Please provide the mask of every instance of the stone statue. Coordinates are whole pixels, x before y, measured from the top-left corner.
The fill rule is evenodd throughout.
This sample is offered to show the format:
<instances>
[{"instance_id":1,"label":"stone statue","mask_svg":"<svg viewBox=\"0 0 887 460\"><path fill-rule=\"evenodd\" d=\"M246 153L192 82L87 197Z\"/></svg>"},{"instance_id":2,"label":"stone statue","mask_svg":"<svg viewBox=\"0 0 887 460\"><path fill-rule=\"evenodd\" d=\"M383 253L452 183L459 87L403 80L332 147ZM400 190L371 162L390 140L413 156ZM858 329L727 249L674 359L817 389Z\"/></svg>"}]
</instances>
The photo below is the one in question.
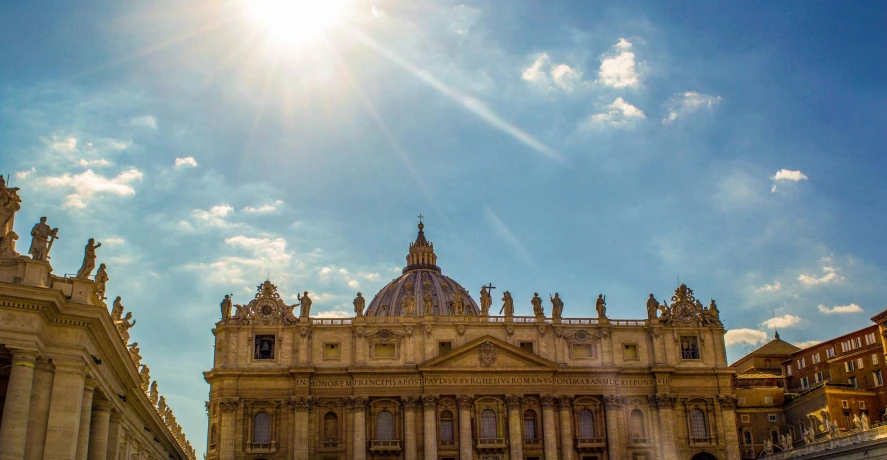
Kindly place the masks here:
<instances>
[{"instance_id":1,"label":"stone statue","mask_svg":"<svg viewBox=\"0 0 887 460\"><path fill-rule=\"evenodd\" d=\"M122 296L117 296L113 302L113 308L112 306L111 316L112 322L116 323L122 320L124 308L122 304Z\"/></svg>"},{"instance_id":2,"label":"stone statue","mask_svg":"<svg viewBox=\"0 0 887 460\"><path fill-rule=\"evenodd\" d=\"M490 307L492 303L492 299L489 291L486 286L482 286L480 294L481 312L481 316L488 316Z\"/></svg>"},{"instance_id":3,"label":"stone statue","mask_svg":"<svg viewBox=\"0 0 887 460\"><path fill-rule=\"evenodd\" d=\"M106 285L109 280L109 277L106 270L106 264L100 264L95 276L96 289L95 290L96 294L100 300L106 299L105 294L106 289Z\"/></svg>"},{"instance_id":4,"label":"stone statue","mask_svg":"<svg viewBox=\"0 0 887 460\"><path fill-rule=\"evenodd\" d=\"M166 411L168 407L166 403L165 398L164 396L160 396L156 407L157 407L158 411L161 415L165 414Z\"/></svg>"},{"instance_id":5,"label":"stone statue","mask_svg":"<svg viewBox=\"0 0 887 460\"><path fill-rule=\"evenodd\" d=\"M646 306L647 311L648 319L656 319L657 315L657 311L659 307L658 301L655 299L654 294L651 293L647 301Z\"/></svg>"},{"instance_id":6,"label":"stone statue","mask_svg":"<svg viewBox=\"0 0 887 460\"><path fill-rule=\"evenodd\" d=\"M139 373L141 378L141 382L140 386L143 391L147 392L149 388L150 380L150 370L148 366L143 364L141 368Z\"/></svg>"},{"instance_id":7,"label":"stone statue","mask_svg":"<svg viewBox=\"0 0 887 460\"><path fill-rule=\"evenodd\" d=\"M306 318L310 316L310 310L312 303L312 301L308 295L308 291L305 291L303 295L297 295L297 299L301 302L299 304L301 307L300 313L300 317Z\"/></svg>"},{"instance_id":8,"label":"stone statue","mask_svg":"<svg viewBox=\"0 0 887 460\"><path fill-rule=\"evenodd\" d=\"M863 430L869 430L870 428L870 421L867 415L868 414L863 413L861 417L861 426Z\"/></svg>"},{"instance_id":9,"label":"stone statue","mask_svg":"<svg viewBox=\"0 0 887 460\"><path fill-rule=\"evenodd\" d=\"M153 405L156 405L158 401L159 396L158 391L158 384L156 380L151 383L151 384L148 396L149 396L149 399Z\"/></svg>"},{"instance_id":10,"label":"stone statue","mask_svg":"<svg viewBox=\"0 0 887 460\"><path fill-rule=\"evenodd\" d=\"M606 313L606 302L605 297L600 293L596 301L596 306L597 314L599 319L603 319L607 318Z\"/></svg>"},{"instance_id":11,"label":"stone statue","mask_svg":"<svg viewBox=\"0 0 887 460\"><path fill-rule=\"evenodd\" d=\"M791 450L793 447L794 441L792 436L791 433L787 433L785 437L785 450Z\"/></svg>"},{"instance_id":12,"label":"stone statue","mask_svg":"<svg viewBox=\"0 0 887 460\"><path fill-rule=\"evenodd\" d=\"M830 436L834 437L838 435L838 427L836 421L832 420L829 426L829 430Z\"/></svg>"},{"instance_id":13,"label":"stone statue","mask_svg":"<svg viewBox=\"0 0 887 460\"><path fill-rule=\"evenodd\" d=\"M31 231L32 240L29 252L34 260L48 260L51 247L55 239L57 239L58 228L52 228L46 223L47 217L41 217L39 223L35 224Z\"/></svg>"},{"instance_id":14,"label":"stone statue","mask_svg":"<svg viewBox=\"0 0 887 460\"><path fill-rule=\"evenodd\" d=\"M359 291L356 297L353 302L354 308L355 313L357 317L362 317L365 307L365 299Z\"/></svg>"},{"instance_id":15,"label":"stone statue","mask_svg":"<svg viewBox=\"0 0 887 460\"><path fill-rule=\"evenodd\" d=\"M544 310L542 306L542 300L535 291L533 297L531 300L531 304L533 308L533 312L535 316L544 316Z\"/></svg>"},{"instance_id":16,"label":"stone statue","mask_svg":"<svg viewBox=\"0 0 887 460\"><path fill-rule=\"evenodd\" d=\"M505 291L502 300L503 302L503 306L499 313L503 314L504 311L504 316L509 317L514 315L514 309L513 300L511 295L509 291Z\"/></svg>"},{"instance_id":17,"label":"stone statue","mask_svg":"<svg viewBox=\"0 0 887 460\"><path fill-rule=\"evenodd\" d=\"M0 174L0 235L6 235L13 230L15 213L21 208L21 199L18 195L19 188L15 187L8 187L6 184L6 179Z\"/></svg>"},{"instance_id":18,"label":"stone statue","mask_svg":"<svg viewBox=\"0 0 887 460\"><path fill-rule=\"evenodd\" d=\"M282 314L282 318L285 323L289 324L293 324L298 322L298 318L295 316L294 311L296 305L285 305Z\"/></svg>"},{"instance_id":19,"label":"stone statue","mask_svg":"<svg viewBox=\"0 0 887 460\"><path fill-rule=\"evenodd\" d=\"M854 431L858 431L861 430L862 426L861 420L857 414L854 414L852 419L852 423Z\"/></svg>"},{"instance_id":20,"label":"stone statue","mask_svg":"<svg viewBox=\"0 0 887 460\"><path fill-rule=\"evenodd\" d=\"M19 237L17 233L11 230L0 237L0 258L17 258L21 256L16 250L15 245Z\"/></svg>"},{"instance_id":21,"label":"stone statue","mask_svg":"<svg viewBox=\"0 0 887 460\"><path fill-rule=\"evenodd\" d=\"M95 261L96 257L95 250L102 246L101 242L96 244L94 239L90 238L84 250L84 257L81 268L77 272L76 278L89 278L93 269L95 268Z\"/></svg>"},{"instance_id":22,"label":"stone statue","mask_svg":"<svg viewBox=\"0 0 887 460\"><path fill-rule=\"evenodd\" d=\"M769 439L765 439L764 443L763 448L764 453L768 454L772 454L774 452L773 449L773 445L771 440Z\"/></svg>"},{"instance_id":23,"label":"stone statue","mask_svg":"<svg viewBox=\"0 0 887 460\"><path fill-rule=\"evenodd\" d=\"M233 319L241 322L245 322L249 320L249 309L239 304L235 304L234 306L236 310Z\"/></svg>"},{"instance_id":24,"label":"stone statue","mask_svg":"<svg viewBox=\"0 0 887 460\"><path fill-rule=\"evenodd\" d=\"M431 293L427 290L423 290L423 315L433 315L433 299Z\"/></svg>"},{"instance_id":25,"label":"stone statue","mask_svg":"<svg viewBox=\"0 0 887 460\"><path fill-rule=\"evenodd\" d=\"M809 433L805 426L802 429L802 438L805 444L805 445L809 445L811 442L809 435Z\"/></svg>"},{"instance_id":26,"label":"stone statue","mask_svg":"<svg viewBox=\"0 0 887 460\"><path fill-rule=\"evenodd\" d=\"M135 326L136 320L130 321L132 317L132 312L128 312L120 321L116 322L116 326L119 333L124 343L128 343L130 336L129 329Z\"/></svg>"},{"instance_id":27,"label":"stone statue","mask_svg":"<svg viewBox=\"0 0 887 460\"><path fill-rule=\"evenodd\" d=\"M458 289L453 291L452 295L453 301L452 300L454 315L461 316L465 314L465 310L463 298L461 290Z\"/></svg>"},{"instance_id":28,"label":"stone statue","mask_svg":"<svg viewBox=\"0 0 887 460\"><path fill-rule=\"evenodd\" d=\"M710 306L709 305L708 311L715 319L719 319L719 311L717 307L716 303L714 299L711 299Z\"/></svg>"},{"instance_id":29,"label":"stone statue","mask_svg":"<svg viewBox=\"0 0 887 460\"><path fill-rule=\"evenodd\" d=\"M230 295L225 295L224 299L220 303L221 312L221 316L222 320L226 320L226 319L230 318L233 304L231 298L232 294L228 294Z\"/></svg>"},{"instance_id":30,"label":"stone statue","mask_svg":"<svg viewBox=\"0 0 887 460\"><path fill-rule=\"evenodd\" d=\"M402 307L405 313L405 316L415 316L415 297L411 289L406 294L402 302Z\"/></svg>"},{"instance_id":31,"label":"stone statue","mask_svg":"<svg viewBox=\"0 0 887 460\"><path fill-rule=\"evenodd\" d=\"M552 318L561 318L562 316L563 308L564 304L561 298L559 298L559 293L558 295L557 291L552 299L550 295L550 299L552 306Z\"/></svg>"},{"instance_id":32,"label":"stone statue","mask_svg":"<svg viewBox=\"0 0 887 460\"><path fill-rule=\"evenodd\" d=\"M140 354L140 349L138 346L138 342L134 342L128 346L128 350L131 357L136 367L140 367L140 360L143 358Z\"/></svg>"}]
</instances>

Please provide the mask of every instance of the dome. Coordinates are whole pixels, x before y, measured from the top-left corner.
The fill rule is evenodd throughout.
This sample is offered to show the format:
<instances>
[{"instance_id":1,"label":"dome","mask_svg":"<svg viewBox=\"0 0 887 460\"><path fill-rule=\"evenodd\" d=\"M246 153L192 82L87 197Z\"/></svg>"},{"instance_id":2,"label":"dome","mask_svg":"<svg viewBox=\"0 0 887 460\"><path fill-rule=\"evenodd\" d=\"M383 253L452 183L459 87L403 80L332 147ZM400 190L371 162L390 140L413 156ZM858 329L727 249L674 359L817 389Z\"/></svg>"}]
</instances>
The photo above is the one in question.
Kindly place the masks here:
<instances>
[{"instance_id":1,"label":"dome","mask_svg":"<svg viewBox=\"0 0 887 460\"><path fill-rule=\"evenodd\" d=\"M406 266L403 270L403 274L389 283L378 292L366 310L365 316L410 316L409 309L413 310L415 316L433 315L438 316L457 316L461 304L462 315L478 316L480 310L477 304L467 291L459 283L444 275L436 264L436 256L433 250L433 244L427 241L424 234L424 226L420 220L418 235L415 242L411 243ZM430 309L425 306L430 305Z\"/></svg>"}]
</instances>

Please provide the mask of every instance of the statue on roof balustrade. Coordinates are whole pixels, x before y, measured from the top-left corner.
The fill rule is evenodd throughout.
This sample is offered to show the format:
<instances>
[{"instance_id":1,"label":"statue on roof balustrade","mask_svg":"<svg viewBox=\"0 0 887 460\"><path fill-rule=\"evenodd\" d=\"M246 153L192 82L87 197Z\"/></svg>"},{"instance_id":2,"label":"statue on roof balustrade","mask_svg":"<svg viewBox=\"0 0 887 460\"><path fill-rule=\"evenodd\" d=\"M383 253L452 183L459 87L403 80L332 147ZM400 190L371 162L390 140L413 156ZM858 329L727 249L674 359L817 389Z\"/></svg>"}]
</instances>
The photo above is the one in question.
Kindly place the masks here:
<instances>
[{"instance_id":1,"label":"statue on roof balustrade","mask_svg":"<svg viewBox=\"0 0 887 460\"><path fill-rule=\"evenodd\" d=\"M29 253L34 260L41 260L45 261L49 259L49 252L53 243L57 238L58 228L52 228L46 223L47 217L41 217L39 222L35 224L31 231L32 241L29 249Z\"/></svg>"},{"instance_id":2,"label":"statue on roof balustrade","mask_svg":"<svg viewBox=\"0 0 887 460\"><path fill-rule=\"evenodd\" d=\"M514 306L512 297L510 291L505 291L502 299L503 305L499 313L507 317L510 317L514 315Z\"/></svg>"},{"instance_id":3,"label":"statue on roof balustrade","mask_svg":"<svg viewBox=\"0 0 887 460\"><path fill-rule=\"evenodd\" d=\"M8 187L4 176L0 175L0 237L5 238L6 235L13 231L15 213L21 209L21 199L18 195L19 188L15 187Z\"/></svg>"},{"instance_id":4,"label":"statue on roof balustrade","mask_svg":"<svg viewBox=\"0 0 887 460\"><path fill-rule=\"evenodd\" d=\"M76 275L76 278L89 278L93 269L95 268L96 250L103 245L95 242L94 238L89 238L89 239L84 249L84 256L82 264Z\"/></svg>"},{"instance_id":5,"label":"statue on roof balustrade","mask_svg":"<svg viewBox=\"0 0 887 460\"><path fill-rule=\"evenodd\" d=\"M96 285L95 292L98 298L102 301L108 297L105 297L106 285L109 280L109 277L106 270L106 264L100 264L95 276L95 283Z\"/></svg>"},{"instance_id":6,"label":"statue on roof balustrade","mask_svg":"<svg viewBox=\"0 0 887 460\"><path fill-rule=\"evenodd\" d=\"M482 286L480 294L481 316L488 316L489 312L492 302L492 298L487 286Z\"/></svg>"},{"instance_id":7,"label":"statue on roof balustrade","mask_svg":"<svg viewBox=\"0 0 887 460\"><path fill-rule=\"evenodd\" d=\"M304 291L304 294L302 295L297 294L297 298L299 301L298 305L301 307L300 312L300 317L305 318L310 317L310 310L312 303L312 299L308 295L308 291Z\"/></svg>"},{"instance_id":8,"label":"statue on roof balustrade","mask_svg":"<svg viewBox=\"0 0 887 460\"><path fill-rule=\"evenodd\" d=\"M598 298L597 298L595 306L597 313L599 319L607 319L606 312L606 299L603 294L599 294Z\"/></svg>"},{"instance_id":9,"label":"statue on roof balustrade","mask_svg":"<svg viewBox=\"0 0 887 460\"><path fill-rule=\"evenodd\" d=\"M0 234L0 258L18 258L22 256L16 251L15 245L19 237L17 233L11 230L4 234Z\"/></svg>"},{"instance_id":10,"label":"statue on roof balustrade","mask_svg":"<svg viewBox=\"0 0 887 460\"><path fill-rule=\"evenodd\" d=\"M659 308L659 302L655 299L654 294L650 293L646 305L648 319L656 319L657 315L657 311Z\"/></svg>"},{"instance_id":11,"label":"statue on roof balustrade","mask_svg":"<svg viewBox=\"0 0 887 460\"><path fill-rule=\"evenodd\" d=\"M354 308L355 313L357 317L362 317L365 309L365 304L366 302L360 291L358 293L353 302Z\"/></svg>"},{"instance_id":12,"label":"statue on roof balustrade","mask_svg":"<svg viewBox=\"0 0 887 460\"><path fill-rule=\"evenodd\" d=\"M221 316L222 320L228 319L231 315L233 304L231 297L234 295L229 293L229 295L225 295L224 299L220 303L221 312Z\"/></svg>"},{"instance_id":13,"label":"statue on roof balustrade","mask_svg":"<svg viewBox=\"0 0 887 460\"><path fill-rule=\"evenodd\" d=\"M533 308L533 312L535 316L544 316L544 310L542 306L542 300L535 291L533 297L531 300L531 304Z\"/></svg>"},{"instance_id":14,"label":"statue on roof balustrade","mask_svg":"<svg viewBox=\"0 0 887 460\"><path fill-rule=\"evenodd\" d=\"M557 291L552 298L550 295L550 301L552 305L552 318L561 318L563 310L564 304Z\"/></svg>"}]
</instances>

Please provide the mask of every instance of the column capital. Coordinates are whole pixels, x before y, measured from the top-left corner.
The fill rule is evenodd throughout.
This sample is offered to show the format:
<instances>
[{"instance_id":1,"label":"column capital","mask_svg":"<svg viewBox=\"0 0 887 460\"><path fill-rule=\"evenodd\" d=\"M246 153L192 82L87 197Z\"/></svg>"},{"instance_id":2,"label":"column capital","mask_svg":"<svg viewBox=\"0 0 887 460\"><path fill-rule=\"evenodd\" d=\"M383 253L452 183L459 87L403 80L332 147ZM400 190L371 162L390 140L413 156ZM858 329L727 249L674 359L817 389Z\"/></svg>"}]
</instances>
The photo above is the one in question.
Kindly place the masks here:
<instances>
[{"instance_id":1,"label":"column capital","mask_svg":"<svg viewBox=\"0 0 887 460\"><path fill-rule=\"evenodd\" d=\"M506 395L505 398L507 407L510 409L520 409L522 400L524 395Z\"/></svg>"},{"instance_id":2,"label":"column capital","mask_svg":"<svg viewBox=\"0 0 887 460\"><path fill-rule=\"evenodd\" d=\"M219 407L222 413L234 413L237 409L240 403L237 398L224 398L219 401Z\"/></svg>"},{"instance_id":3,"label":"column capital","mask_svg":"<svg viewBox=\"0 0 887 460\"><path fill-rule=\"evenodd\" d=\"M405 410L412 410L419 406L421 402L421 398L414 396L405 396L401 398L401 402Z\"/></svg>"},{"instance_id":4,"label":"column capital","mask_svg":"<svg viewBox=\"0 0 887 460\"><path fill-rule=\"evenodd\" d=\"M422 398L422 403L425 410L435 409L437 404L438 395L422 395L421 400Z\"/></svg>"},{"instance_id":5,"label":"column capital","mask_svg":"<svg viewBox=\"0 0 887 460\"><path fill-rule=\"evenodd\" d=\"M110 401L106 399L94 399L92 407L93 411L98 412L109 412L114 408L114 404Z\"/></svg>"},{"instance_id":6,"label":"column capital","mask_svg":"<svg viewBox=\"0 0 887 460\"><path fill-rule=\"evenodd\" d=\"M662 393L664 394L649 395L648 400L650 404L655 406L660 409L673 409L677 400L677 396L672 394Z\"/></svg>"},{"instance_id":7,"label":"column capital","mask_svg":"<svg viewBox=\"0 0 887 460\"><path fill-rule=\"evenodd\" d=\"M558 395L556 398L561 409L564 410L564 409L568 410L572 407L572 403L574 398L570 395Z\"/></svg>"},{"instance_id":8,"label":"column capital","mask_svg":"<svg viewBox=\"0 0 887 460\"><path fill-rule=\"evenodd\" d=\"M549 394L541 394L540 399L541 405L543 409L553 409L555 406L556 396Z\"/></svg>"},{"instance_id":9,"label":"column capital","mask_svg":"<svg viewBox=\"0 0 887 460\"><path fill-rule=\"evenodd\" d=\"M316 401L310 396L294 396L291 400L287 402L291 410L293 410L296 412L306 412L310 410L314 407Z\"/></svg>"},{"instance_id":10,"label":"column capital","mask_svg":"<svg viewBox=\"0 0 887 460\"><path fill-rule=\"evenodd\" d=\"M84 387L84 392L93 392L95 389L97 385L97 381L91 377L87 376L85 380Z\"/></svg>"},{"instance_id":11,"label":"column capital","mask_svg":"<svg viewBox=\"0 0 887 460\"><path fill-rule=\"evenodd\" d=\"M12 356L12 366L22 366L31 368L35 368L36 359L40 354L37 349L23 348L7 347Z\"/></svg>"},{"instance_id":12,"label":"column capital","mask_svg":"<svg viewBox=\"0 0 887 460\"><path fill-rule=\"evenodd\" d=\"M606 410L615 409L621 409L624 402L624 398L620 396L614 395L608 395L603 398L603 404Z\"/></svg>"},{"instance_id":13,"label":"column capital","mask_svg":"<svg viewBox=\"0 0 887 460\"><path fill-rule=\"evenodd\" d=\"M359 396L351 398L351 406L353 412L362 412L366 410L368 400L365 397Z\"/></svg>"},{"instance_id":14,"label":"column capital","mask_svg":"<svg viewBox=\"0 0 887 460\"><path fill-rule=\"evenodd\" d=\"M731 410L735 409L738 398L732 395L721 395L717 398L722 408L727 410Z\"/></svg>"},{"instance_id":15,"label":"column capital","mask_svg":"<svg viewBox=\"0 0 887 460\"><path fill-rule=\"evenodd\" d=\"M474 399L473 395L457 395L457 402L460 409L469 409L473 406Z\"/></svg>"}]
</instances>

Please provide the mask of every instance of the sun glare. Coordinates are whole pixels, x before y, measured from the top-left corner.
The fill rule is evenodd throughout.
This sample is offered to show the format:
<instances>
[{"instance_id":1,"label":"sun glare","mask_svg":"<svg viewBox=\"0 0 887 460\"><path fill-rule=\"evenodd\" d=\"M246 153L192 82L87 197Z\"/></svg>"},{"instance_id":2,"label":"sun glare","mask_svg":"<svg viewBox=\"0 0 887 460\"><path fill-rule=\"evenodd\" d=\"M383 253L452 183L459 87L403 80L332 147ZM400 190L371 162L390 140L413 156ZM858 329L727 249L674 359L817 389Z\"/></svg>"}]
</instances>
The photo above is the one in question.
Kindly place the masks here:
<instances>
[{"instance_id":1,"label":"sun glare","mask_svg":"<svg viewBox=\"0 0 887 460\"><path fill-rule=\"evenodd\" d=\"M343 5L343 0L244 0L244 6L251 21L265 32L272 43L283 45L290 45L311 40L319 36L328 28L335 25L342 15Z\"/></svg>"}]
</instances>

